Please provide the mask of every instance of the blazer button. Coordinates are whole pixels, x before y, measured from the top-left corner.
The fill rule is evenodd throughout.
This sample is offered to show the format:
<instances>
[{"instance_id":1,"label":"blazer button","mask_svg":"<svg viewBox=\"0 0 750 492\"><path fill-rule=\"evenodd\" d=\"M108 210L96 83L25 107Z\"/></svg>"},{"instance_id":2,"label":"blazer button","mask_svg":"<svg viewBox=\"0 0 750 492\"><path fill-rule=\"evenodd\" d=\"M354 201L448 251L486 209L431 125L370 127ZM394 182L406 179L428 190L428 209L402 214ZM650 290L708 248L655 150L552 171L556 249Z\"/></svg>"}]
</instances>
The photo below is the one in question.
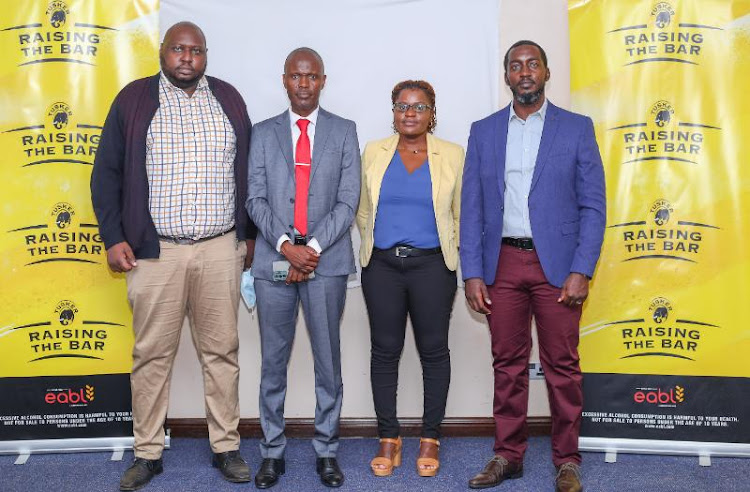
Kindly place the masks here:
<instances>
[{"instance_id":1,"label":"blazer button","mask_svg":"<svg viewBox=\"0 0 750 492\"><path fill-rule=\"evenodd\" d=\"M294 203L295 202L294 198L290 198L290 203Z\"/></svg>"}]
</instances>

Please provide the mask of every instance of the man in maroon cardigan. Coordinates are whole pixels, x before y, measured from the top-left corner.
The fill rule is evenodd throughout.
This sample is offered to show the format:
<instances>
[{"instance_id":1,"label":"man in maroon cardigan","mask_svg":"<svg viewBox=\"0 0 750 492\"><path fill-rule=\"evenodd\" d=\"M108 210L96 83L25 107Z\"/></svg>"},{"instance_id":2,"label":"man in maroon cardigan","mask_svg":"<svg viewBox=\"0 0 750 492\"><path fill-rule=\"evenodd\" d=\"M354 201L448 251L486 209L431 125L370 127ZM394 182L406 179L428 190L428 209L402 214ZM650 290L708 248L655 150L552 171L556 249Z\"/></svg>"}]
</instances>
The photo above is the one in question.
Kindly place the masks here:
<instances>
[{"instance_id":1,"label":"man in maroon cardigan","mask_svg":"<svg viewBox=\"0 0 750 492\"><path fill-rule=\"evenodd\" d=\"M256 231L244 208L247 195L247 164L251 127L244 100L234 87L216 78L205 76L207 53L205 36L198 26L183 21L167 30L160 50L161 74L130 82L115 98L103 129L91 179L92 199L111 270L126 273L129 301L133 311L134 346L131 379L135 461L121 479L120 490L138 490L162 471L163 425L166 418L170 377L185 314L189 316L193 339L202 367L208 426L214 464L230 482L249 482L251 471L239 453L238 354L237 316L242 268L251 265Z\"/></svg>"}]
</instances>

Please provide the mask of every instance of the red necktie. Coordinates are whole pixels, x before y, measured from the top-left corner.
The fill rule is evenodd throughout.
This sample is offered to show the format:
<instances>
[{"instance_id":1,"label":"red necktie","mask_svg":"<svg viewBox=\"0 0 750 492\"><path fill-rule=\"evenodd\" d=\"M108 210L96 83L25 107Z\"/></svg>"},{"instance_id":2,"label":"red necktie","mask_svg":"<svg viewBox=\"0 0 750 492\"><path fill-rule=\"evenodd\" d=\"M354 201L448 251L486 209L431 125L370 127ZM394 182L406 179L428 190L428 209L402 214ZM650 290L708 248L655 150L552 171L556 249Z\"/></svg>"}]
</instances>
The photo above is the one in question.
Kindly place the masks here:
<instances>
[{"instance_id":1,"label":"red necktie","mask_svg":"<svg viewBox=\"0 0 750 492\"><path fill-rule=\"evenodd\" d=\"M311 164L310 140L306 130L310 122L308 119L298 119L297 124L301 131L300 137L297 142L295 156L295 176L296 186L294 216L294 225L297 230L303 236L307 236L307 221L308 193Z\"/></svg>"}]
</instances>

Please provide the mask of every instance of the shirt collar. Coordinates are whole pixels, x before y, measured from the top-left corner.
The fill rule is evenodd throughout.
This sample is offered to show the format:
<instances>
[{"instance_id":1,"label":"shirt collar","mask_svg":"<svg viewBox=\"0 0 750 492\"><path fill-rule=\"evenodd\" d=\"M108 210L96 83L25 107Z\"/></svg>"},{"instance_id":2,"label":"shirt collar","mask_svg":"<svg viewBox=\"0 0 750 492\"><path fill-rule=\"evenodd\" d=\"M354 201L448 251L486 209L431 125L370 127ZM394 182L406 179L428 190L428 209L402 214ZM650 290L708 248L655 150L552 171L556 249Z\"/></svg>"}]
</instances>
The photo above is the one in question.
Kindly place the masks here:
<instances>
[{"instance_id":1,"label":"shirt collar","mask_svg":"<svg viewBox=\"0 0 750 492\"><path fill-rule=\"evenodd\" d=\"M177 87L173 84L168 79L163 72L161 72L160 79L160 86L167 90L184 92L183 90ZM209 89L208 82L204 74L197 84L196 91L204 91Z\"/></svg>"},{"instance_id":2,"label":"shirt collar","mask_svg":"<svg viewBox=\"0 0 750 492\"><path fill-rule=\"evenodd\" d=\"M299 119L308 119L314 127L316 125L319 112L319 106L311 113L305 117L301 116L297 114L289 107L290 123L294 127Z\"/></svg>"},{"instance_id":3,"label":"shirt collar","mask_svg":"<svg viewBox=\"0 0 750 492\"><path fill-rule=\"evenodd\" d=\"M544 122L548 105L548 100L545 96L545 99L540 109L533 113L528 116L527 120L535 115L539 115L542 122ZM509 122L515 120L513 119L518 119L519 121L523 121L515 112L512 102L510 106Z\"/></svg>"}]
</instances>

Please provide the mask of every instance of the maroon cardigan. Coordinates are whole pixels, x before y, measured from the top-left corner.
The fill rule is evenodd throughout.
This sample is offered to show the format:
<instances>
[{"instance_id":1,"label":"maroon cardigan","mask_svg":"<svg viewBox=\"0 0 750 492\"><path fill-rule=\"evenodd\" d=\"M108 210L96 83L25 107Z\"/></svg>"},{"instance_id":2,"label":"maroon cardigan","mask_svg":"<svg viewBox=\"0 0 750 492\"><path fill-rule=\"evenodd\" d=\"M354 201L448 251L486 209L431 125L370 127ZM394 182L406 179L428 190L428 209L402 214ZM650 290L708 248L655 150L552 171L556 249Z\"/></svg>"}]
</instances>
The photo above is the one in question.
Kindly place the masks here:
<instances>
[{"instance_id":1,"label":"maroon cardigan","mask_svg":"<svg viewBox=\"0 0 750 492\"><path fill-rule=\"evenodd\" d=\"M148 181L145 163L147 131L159 105L159 74L130 82L120 92L113 102L103 128L93 167L90 184L93 207L98 221L100 233L107 249L120 242L127 241L131 247L136 258L158 258L160 252L157 232L149 211ZM250 221L244 206L247 196L248 155L251 132L251 124L243 98L233 86L219 79L207 76L209 87L221 105L235 131L237 143L234 171L236 189L235 212L236 233L239 240L254 239L257 233L255 225Z\"/></svg>"}]
</instances>

